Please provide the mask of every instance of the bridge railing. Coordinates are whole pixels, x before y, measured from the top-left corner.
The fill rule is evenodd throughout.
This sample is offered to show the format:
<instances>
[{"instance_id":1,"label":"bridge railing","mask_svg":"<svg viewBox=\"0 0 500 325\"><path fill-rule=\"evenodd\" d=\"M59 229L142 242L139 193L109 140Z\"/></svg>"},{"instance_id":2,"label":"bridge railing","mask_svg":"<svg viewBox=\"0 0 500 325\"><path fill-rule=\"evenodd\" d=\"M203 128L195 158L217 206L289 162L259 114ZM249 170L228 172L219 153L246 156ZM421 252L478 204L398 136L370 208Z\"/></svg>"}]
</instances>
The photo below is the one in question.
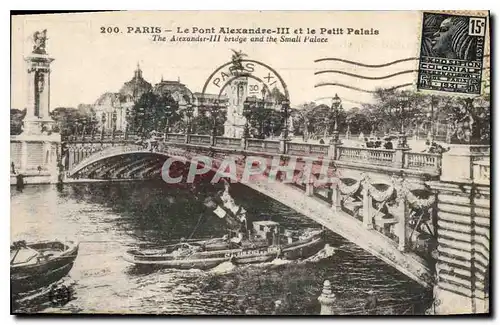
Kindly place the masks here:
<instances>
[{"instance_id":1,"label":"bridge railing","mask_svg":"<svg viewBox=\"0 0 500 325\"><path fill-rule=\"evenodd\" d=\"M234 138L218 136L216 138L215 136L215 141L214 145L217 147L227 148L234 149L241 149L242 147L242 140L238 138Z\"/></svg>"},{"instance_id":2,"label":"bridge railing","mask_svg":"<svg viewBox=\"0 0 500 325\"><path fill-rule=\"evenodd\" d=\"M337 160L343 161L356 162L365 162L376 165L393 165L396 163L395 156L395 150L382 149L372 148L365 148L349 147L339 146L337 153Z\"/></svg>"},{"instance_id":3,"label":"bridge railing","mask_svg":"<svg viewBox=\"0 0 500 325\"><path fill-rule=\"evenodd\" d=\"M323 156L327 156L328 154L329 145L321 144L303 143L299 143L289 142L287 145L287 149L286 153L292 155L306 155Z\"/></svg>"},{"instance_id":4,"label":"bridge railing","mask_svg":"<svg viewBox=\"0 0 500 325\"><path fill-rule=\"evenodd\" d=\"M280 151L280 142L275 140L271 140L253 139L249 138L251 139L247 139L247 148L245 148L249 151L253 151L271 153L279 153Z\"/></svg>"},{"instance_id":5,"label":"bridge railing","mask_svg":"<svg viewBox=\"0 0 500 325\"><path fill-rule=\"evenodd\" d=\"M435 170L439 170L441 166L441 154L431 153L405 152L404 157L404 163L403 167L409 169L430 170L428 169Z\"/></svg>"},{"instance_id":6,"label":"bridge railing","mask_svg":"<svg viewBox=\"0 0 500 325\"><path fill-rule=\"evenodd\" d=\"M481 159L483 160L479 160L473 161L473 176L474 182L481 184L485 184L486 185L490 183L490 163L489 159Z\"/></svg>"},{"instance_id":7,"label":"bridge railing","mask_svg":"<svg viewBox=\"0 0 500 325\"><path fill-rule=\"evenodd\" d=\"M185 143L186 141L186 136L185 134L181 134L169 133L165 135L165 138L166 142L179 143Z\"/></svg>"},{"instance_id":8,"label":"bridge railing","mask_svg":"<svg viewBox=\"0 0 500 325\"><path fill-rule=\"evenodd\" d=\"M145 146L138 144L129 144L126 146L110 146L100 151L96 151L89 156L88 156L74 163L85 166L97 161L107 156L111 156L115 154L119 154L127 152L136 151L143 151ZM74 165L70 166L69 174L73 173Z\"/></svg>"},{"instance_id":9,"label":"bridge railing","mask_svg":"<svg viewBox=\"0 0 500 325\"><path fill-rule=\"evenodd\" d=\"M211 136L209 135L204 135L191 134L189 137L188 143L190 144L201 145L205 145L210 146L211 144Z\"/></svg>"}]
</instances>

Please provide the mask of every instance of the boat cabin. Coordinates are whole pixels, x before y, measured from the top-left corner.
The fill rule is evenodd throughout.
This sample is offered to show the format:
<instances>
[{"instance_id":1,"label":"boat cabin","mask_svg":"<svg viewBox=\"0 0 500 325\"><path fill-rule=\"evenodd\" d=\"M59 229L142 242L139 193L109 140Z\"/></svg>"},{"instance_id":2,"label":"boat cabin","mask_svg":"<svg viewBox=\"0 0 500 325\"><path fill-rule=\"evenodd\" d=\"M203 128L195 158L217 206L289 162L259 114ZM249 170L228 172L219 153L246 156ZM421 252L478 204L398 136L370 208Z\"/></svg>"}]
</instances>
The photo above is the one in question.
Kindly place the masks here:
<instances>
[{"instance_id":1,"label":"boat cabin","mask_svg":"<svg viewBox=\"0 0 500 325\"><path fill-rule=\"evenodd\" d=\"M280 229L280 224L274 221L253 221L253 228L255 236L269 241L269 244L276 245L279 239Z\"/></svg>"}]
</instances>

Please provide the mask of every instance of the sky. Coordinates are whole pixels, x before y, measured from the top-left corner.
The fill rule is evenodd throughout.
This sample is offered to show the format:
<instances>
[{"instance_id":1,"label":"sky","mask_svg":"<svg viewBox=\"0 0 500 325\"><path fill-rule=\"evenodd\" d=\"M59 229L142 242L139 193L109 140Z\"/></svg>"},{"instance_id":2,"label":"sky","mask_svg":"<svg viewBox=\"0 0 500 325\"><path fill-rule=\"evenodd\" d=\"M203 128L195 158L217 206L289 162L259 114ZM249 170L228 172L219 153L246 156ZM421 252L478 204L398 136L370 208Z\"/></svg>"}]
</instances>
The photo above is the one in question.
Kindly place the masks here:
<instances>
[{"instance_id":1,"label":"sky","mask_svg":"<svg viewBox=\"0 0 500 325\"><path fill-rule=\"evenodd\" d=\"M298 106L305 102L330 103L333 96L337 93L346 109L373 100L371 94L336 86L314 87L321 82L341 83L359 88L371 90L416 81L415 73L378 81L355 78L340 74L329 74L315 75L316 70L332 69L372 77L388 75L399 71L416 69L416 61L409 61L384 68L370 68L338 62L326 62L314 63L317 58L334 57L369 64L381 64L396 60L418 56L419 47L421 16L420 12L321 12L317 11L303 12L237 12L233 11L211 12L126 12L14 16L12 20L12 53L11 108L23 108L26 104L26 78L24 57L30 54L32 47L32 33L38 30L48 29L47 53L54 59L51 68L51 109L61 106L74 107L81 103L93 104L103 92L118 92L124 82L132 78L137 62L141 66L144 78L152 84L159 82L162 77L167 80L180 80L193 92L200 92L207 78L219 66L231 60L232 49L244 51L249 58L263 62L271 66L282 76L288 87L292 106ZM136 33L127 33L129 27L158 27L174 31L161 34L170 38L178 28L184 29L220 27L241 28L265 28L288 27L293 31L298 28L320 29L344 29L344 35L317 35L328 39L326 43L253 43L249 42L191 43L153 42L152 34ZM378 30L378 35L345 35L348 28L357 29ZM119 28L124 33L101 33L101 27ZM253 35L240 35L249 38Z\"/></svg>"}]
</instances>

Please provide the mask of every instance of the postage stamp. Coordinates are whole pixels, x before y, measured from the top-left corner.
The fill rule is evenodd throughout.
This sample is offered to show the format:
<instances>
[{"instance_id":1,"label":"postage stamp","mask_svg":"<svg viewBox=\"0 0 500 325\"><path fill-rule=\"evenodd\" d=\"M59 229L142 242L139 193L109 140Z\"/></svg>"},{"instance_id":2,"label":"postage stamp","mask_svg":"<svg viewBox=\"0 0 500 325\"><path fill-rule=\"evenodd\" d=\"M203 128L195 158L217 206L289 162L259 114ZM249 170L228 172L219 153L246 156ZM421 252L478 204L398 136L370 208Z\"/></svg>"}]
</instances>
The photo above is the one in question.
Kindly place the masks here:
<instances>
[{"instance_id":1,"label":"postage stamp","mask_svg":"<svg viewBox=\"0 0 500 325\"><path fill-rule=\"evenodd\" d=\"M477 95L481 94L481 84L483 68L483 59L485 44L485 38L487 26L487 17L461 16L437 13L423 13L420 57L418 81L418 89Z\"/></svg>"}]
</instances>

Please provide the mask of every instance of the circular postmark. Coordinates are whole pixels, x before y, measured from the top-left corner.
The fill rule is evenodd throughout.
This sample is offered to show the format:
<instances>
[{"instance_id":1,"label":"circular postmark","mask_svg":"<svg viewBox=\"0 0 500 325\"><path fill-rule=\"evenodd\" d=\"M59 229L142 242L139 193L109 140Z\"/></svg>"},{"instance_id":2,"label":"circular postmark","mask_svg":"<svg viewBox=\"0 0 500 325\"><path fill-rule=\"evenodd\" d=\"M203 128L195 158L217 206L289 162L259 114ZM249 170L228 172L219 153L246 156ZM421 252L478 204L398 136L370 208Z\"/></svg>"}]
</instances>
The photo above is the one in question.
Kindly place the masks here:
<instances>
[{"instance_id":1,"label":"circular postmark","mask_svg":"<svg viewBox=\"0 0 500 325\"><path fill-rule=\"evenodd\" d=\"M275 69L262 62L247 58L247 54L233 50L231 61L225 63L216 68L205 81L202 92L201 105L204 110L210 110L214 116L215 109L223 108L226 113L226 119L224 123L224 137L242 138L245 132L244 126L248 124L247 118L251 115L247 109L250 107L277 110L281 110L287 117L289 112L289 93L285 82Z\"/></svg>"},{"instance_id":2,"label":"circular postmark","mask_svg":"<svg viewBox=\"0 0 500 325\"><path fill-rule=\"evenodd\" d=\"M289 94L286 84L281 76L270 66L260 61L244 58L248 55L233 50L234 52L231 61L225 63L216 68L206 80L202 91L202 95L210 94L217 95L218 100L226 92L228 87L236 83L246 83L247 89L245 93L247 97L255 96L259 97L265 94L279 91L285 99L289 101Z\"/></svg>"}]
</instances>

